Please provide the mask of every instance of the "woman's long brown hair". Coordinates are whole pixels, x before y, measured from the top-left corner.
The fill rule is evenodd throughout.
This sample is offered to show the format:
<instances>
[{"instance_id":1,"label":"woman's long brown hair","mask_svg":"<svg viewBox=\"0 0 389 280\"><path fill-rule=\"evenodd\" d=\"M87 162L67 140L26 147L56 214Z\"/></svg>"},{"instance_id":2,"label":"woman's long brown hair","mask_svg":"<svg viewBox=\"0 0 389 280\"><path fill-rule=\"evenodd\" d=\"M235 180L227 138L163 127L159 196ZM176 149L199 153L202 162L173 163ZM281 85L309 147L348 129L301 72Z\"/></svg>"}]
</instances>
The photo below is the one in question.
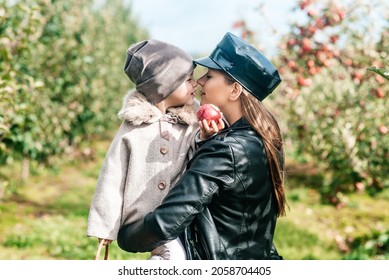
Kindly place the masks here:
<instances>
[{"instance_id":1,"label":"woman's long brown hair","mask_svg":"<svg viewBox=\"0 0 389 280\"><path fill-rule=\"evenodd\" d=\"M245 118L263 140L273 184L276 199L278 207L278 216L286 216L286 200L284 188L284 160L283 141L280 129L278 123L275 118L265 107L261 102L246 90L243 87L243 91L240 96L243 114ZM225 74L227 83L232 83L237 81L235 81Z\"/></svg>"}]
</instances>

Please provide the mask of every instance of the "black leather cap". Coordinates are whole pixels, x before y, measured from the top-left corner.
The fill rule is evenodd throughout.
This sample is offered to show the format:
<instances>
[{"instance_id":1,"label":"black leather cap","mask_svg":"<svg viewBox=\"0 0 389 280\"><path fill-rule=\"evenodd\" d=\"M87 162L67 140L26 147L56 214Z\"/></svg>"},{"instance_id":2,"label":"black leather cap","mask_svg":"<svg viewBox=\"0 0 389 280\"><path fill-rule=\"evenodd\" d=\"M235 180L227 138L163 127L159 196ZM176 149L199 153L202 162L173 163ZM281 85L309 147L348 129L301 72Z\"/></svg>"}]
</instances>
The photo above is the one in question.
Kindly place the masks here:
<instances>
[{"instance_id":1,"label":"black leather cap","mask_svg":"<svg viewBox=\"0 0 389 280\"><path fill-rule=\"evenodd\" d=\"M252 46L238 37L228 32L218 44L212 53L208 57L200 58L193 61L197 64L208 68L221 70L225 72L261 101L265 99L280 84L281 80L280 76L277 70L274 66L265 56Z\"/></svg>"}]
</instances>

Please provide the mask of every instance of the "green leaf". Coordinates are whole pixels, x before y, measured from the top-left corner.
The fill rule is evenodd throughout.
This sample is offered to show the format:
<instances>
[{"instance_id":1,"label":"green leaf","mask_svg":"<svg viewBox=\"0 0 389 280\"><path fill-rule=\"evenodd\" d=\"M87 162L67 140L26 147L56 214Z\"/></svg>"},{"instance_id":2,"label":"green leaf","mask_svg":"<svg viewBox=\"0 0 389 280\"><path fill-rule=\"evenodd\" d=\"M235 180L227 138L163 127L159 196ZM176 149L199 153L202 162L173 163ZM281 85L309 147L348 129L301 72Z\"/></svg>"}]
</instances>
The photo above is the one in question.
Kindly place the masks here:
<instances>
[{"instance_id":1,"label":"green leaf","mask_svg":"<svg viewBox=\"0 0 389 280\"><path fill-rule=\"evenodd\" d=\"M384 69L380 69L375 66L373 66L366 69L373 72L374 72L380 75L386 79L389 80L389 71L384 72Z\"/></svg>"}]
</instances>

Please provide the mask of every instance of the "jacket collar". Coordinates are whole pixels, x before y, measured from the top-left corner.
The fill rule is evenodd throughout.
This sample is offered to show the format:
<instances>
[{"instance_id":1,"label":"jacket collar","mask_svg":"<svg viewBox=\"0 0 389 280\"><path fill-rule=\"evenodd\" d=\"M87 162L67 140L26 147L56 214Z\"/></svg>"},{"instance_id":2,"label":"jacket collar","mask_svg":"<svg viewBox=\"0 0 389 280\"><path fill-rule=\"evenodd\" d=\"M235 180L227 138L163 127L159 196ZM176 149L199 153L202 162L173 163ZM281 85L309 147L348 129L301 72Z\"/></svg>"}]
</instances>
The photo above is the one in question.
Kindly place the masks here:
<instances>
[{"instance_id":1,"label":"jacket collar","mask_svg":"<svg viewBox=\"0 0 389 280\"><path fill-rule=\"evenodd\" d=\"M118 114L118 117L121 119L129 122L133 125L140 125L144 123L153 123L159 120L164 116L158 108L147 101L144 95L135 90L130 90L126 95L123 100L123 104L121 109ZM181 107L169 108L167 114L172 117L177 119L177 122L186 124L191 125L197 123L196 112L199 106L195 101L195 104L191 106L186 105Z\"/></svg>"}]
</instances>

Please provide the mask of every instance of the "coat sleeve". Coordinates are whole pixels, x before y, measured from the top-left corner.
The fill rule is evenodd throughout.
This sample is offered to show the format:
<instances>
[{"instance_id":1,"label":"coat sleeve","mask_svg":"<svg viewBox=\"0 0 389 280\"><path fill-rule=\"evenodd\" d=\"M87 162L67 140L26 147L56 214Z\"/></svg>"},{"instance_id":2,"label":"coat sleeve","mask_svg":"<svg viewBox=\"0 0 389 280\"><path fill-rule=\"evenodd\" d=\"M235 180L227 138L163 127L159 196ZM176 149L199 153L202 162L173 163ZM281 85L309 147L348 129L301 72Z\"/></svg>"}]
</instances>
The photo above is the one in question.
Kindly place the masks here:
<instances>
[{"instance_id":1,"label":"coat sleeve","mask_svg":"<svg viewBox=\"0 0 389 280\"><path fill-rule=\"evenodd\" d=\"M132 224L126 225L119 231L118 238L118 243L119 247L128 252L142 252L149 251L160 245L178 237L193 220L211 201L214 195L225 185L233 181L235 176L234 167L233 153L229 145L221 141L213 140L201 147L194 156L188 165L188 168L172 190L168 194L160 206L140 220Z\"/></svg>"},{"instance_id":2,"label":"coat sleeve","mask_svg":"<svg viewBox=\"0 0 389 280\"><path fill-rule=\"evenodd\" d=\"M126 128L123 123L110 146L105 158L102 168L100 172L96 188L89 212L87 231L87 236L116 240L120 226L122 213L123 198L124 188L126 180L128 165L130 154L130 147L125 138Z\"/></svg>"}]
</instances>

